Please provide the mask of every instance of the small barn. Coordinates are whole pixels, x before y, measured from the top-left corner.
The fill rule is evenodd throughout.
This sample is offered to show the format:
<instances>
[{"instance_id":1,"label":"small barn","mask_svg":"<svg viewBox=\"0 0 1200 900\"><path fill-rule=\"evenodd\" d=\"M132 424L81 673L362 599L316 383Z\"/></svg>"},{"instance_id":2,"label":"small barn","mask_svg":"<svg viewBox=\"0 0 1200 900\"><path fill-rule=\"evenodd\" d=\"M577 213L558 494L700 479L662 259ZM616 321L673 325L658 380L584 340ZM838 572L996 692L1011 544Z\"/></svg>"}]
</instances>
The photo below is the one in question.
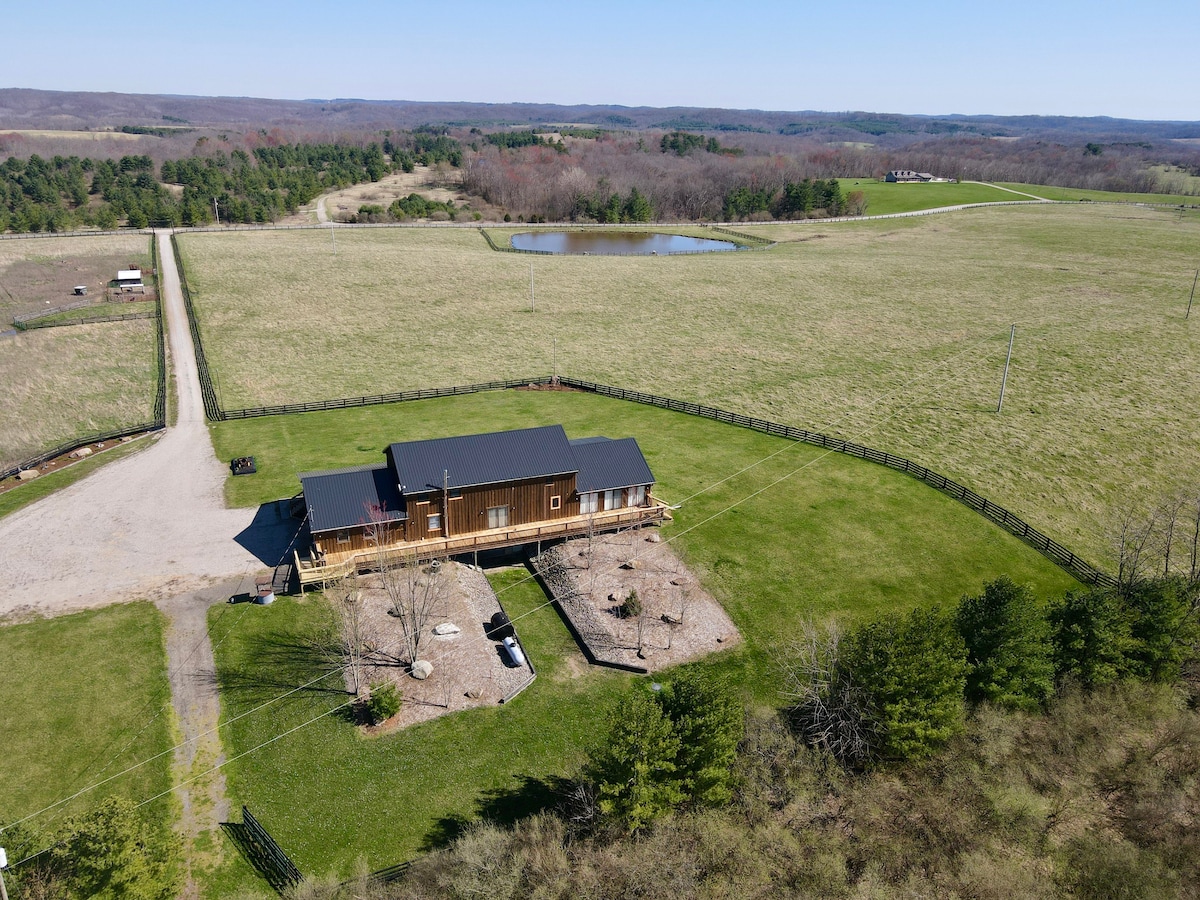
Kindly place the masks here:
<instances>
[{"instance_id":1,"label":"small barn","mask_svg":"<svg viewBox=\"0 0 1200 900\"><path fill-rule=\"evenodd\" d=\"M118 291L144 293L144 285L142 277L142 273L140 269L127 269L118 271L115 281L115 286Z\"/></svg>"},{"instance_id":2,"label":"small barn","mask_svg":"<svg viewBox=\"0 0 1200 900\"><path fill-rule=\"evenodd\" d=\"M301 584L326 581L358 568L370 568L382 553L437 558L657 523L669 517L667 505L651 495L655 479L635 439L595 437L569 440L560 425L391 444L385 449L383 463L300 474L311 542L307 553L294 553Z\"/></svg>"}]
</instances>

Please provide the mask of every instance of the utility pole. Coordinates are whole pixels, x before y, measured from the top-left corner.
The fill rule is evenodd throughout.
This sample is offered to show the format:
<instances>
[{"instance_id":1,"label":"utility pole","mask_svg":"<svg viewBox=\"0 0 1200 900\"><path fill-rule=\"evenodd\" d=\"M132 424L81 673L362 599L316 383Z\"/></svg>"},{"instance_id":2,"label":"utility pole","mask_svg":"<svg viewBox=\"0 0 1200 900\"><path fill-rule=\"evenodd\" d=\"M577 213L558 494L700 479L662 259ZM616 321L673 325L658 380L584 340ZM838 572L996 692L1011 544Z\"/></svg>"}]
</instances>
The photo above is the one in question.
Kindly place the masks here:
<instances>
[{"instance_id":1,"label":"utility pole","mask_svg":"<svg viewBox=\"0 0 1200 900\"><path fill-rule=\"evenodd\" d=\"M220 225L219 212L218 205L216 196L213 198L214 212L216 219L216 225L219 226Z\"/></svg>"},{"instance_id":2,"label":"utility pole","mask_svg":"<svg viewBox=\"0 0 1200 900\"><path fill-rule=\"evenodd\" d=\"M1197 280L1200 280L1200 270L1197 270L1190 296L1187 311L1185 315L1185 320L1190 316L1190 312L1196 289Z\"/></svg>"},{"instance_id":3,"label":"utility pole","mask_svg":"<svg viewBox=\"0 0 1200 900\"><path fill-rule=\"evenodd\" d=\"M1004 398L1012 351L1015 334L1015 324L1011 326L1010 337L1005 365L997 410L998 415L1001 412Z\"/></svg>"},{"instance_id":4,"label":"utility pole","mask_svg":"<svg viewBox=\"0 0 1200 900\"><path fill-rule=\"evenodd\" d=\"M445 538L449 539L450 535L449 510L449 478L448 469L444 469L443 478L443 530Z\"/></svg>"},{"instance_id":5,"label":"utility pole","mask_svg":"<svg viewBox=\"0 0 1200 900\"><path fill-rule=\"evenodd\" d=\"M0 847L0 900L8 900L8 896L3 877L3 871L7 866L7 858L4 848Z\"/></svg>"},{"instance_id":6,"label":"utility pole","mask_svg":"<svg viewBox=\"0 0 1200 900\"><path fill-rule=\"evenodd\" d=\"M335 256L336 254L336 249L335 230L333 225L331 222L330 228L332 251Z\"/></svg>"},{"instance_id":7,"label":"utility pole","mask_svg":"<svg viewBox=\"0 0 1200 900\"><path fill-rule=\"evenodd\" d=\"M557 383L556 349L556 337L552 337L552 379L555 384Z\"/></svg>"},{"instance_id":8,"label":"utility pole","mask_svg":"<svg viewBox=\"0 0 1200 900\"><path fill-rule=\"evenodd\" d=\"M531 308L531 312L535 311L535 297L534 274L534 269L532 261L530 264L530 288Z\"/></svg>"}]
</instances>

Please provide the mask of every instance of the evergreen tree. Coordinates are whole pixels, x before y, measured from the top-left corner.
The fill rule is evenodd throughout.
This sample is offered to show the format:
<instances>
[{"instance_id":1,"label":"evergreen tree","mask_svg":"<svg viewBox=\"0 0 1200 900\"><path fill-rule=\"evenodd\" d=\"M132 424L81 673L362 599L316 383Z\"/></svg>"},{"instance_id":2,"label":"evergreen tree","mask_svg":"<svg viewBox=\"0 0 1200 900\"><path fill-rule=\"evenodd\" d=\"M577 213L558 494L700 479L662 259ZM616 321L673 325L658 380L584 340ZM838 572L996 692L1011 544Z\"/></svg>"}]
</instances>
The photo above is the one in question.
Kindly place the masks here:
<instances>
[{"instance_id":1,"label":"evergreen tree","mask_svg":"<svg viewBox=\"0 0 1200 900\"><path fill-rule=\"evenodd\" d=\"M1200 584L1191 583L1177 576L1139 582L1129 588L1124 596L1125 612L1129 627L1130 644L1127 659L1129 672L1138 677L1159 682L1171 682L1178 678L1184 662L1194 654L1200 634L1197 617L1200 612Z\"/></svg>"},{"instance_id":2,"label":"evergreen tree","mask_svg":"<svg viewBox=\"0 0 1200 900\"><path fill-rule=\"evenodd\" d=\"M1117 592L1108 589L1094 588L1070 592L1061 600L1051 604L1048 614L1051 629L1055 675L1060 679L1075 678L1087 688L1117 681L1128 673L1126 654L1131 644L1129 625Z\"/></svg>"},{"instance_id":3,"label":"evergreen tree","mask_svg":"<svg viewBox=\"0 0 1200 900\"><path fill-rule=\"evenodd\" d=\"M1042 708L1052 696L1054 675L1048 624L1029 588L1016 585L1007 575L985 584L983 594L962 597L956 615L956 627L966 646L969 668L966 683L966 698L973 703L987 701L1011 708L1032 711Z\"/></svg>"},{"instance_id":4,"label":"evergreen tree","mask_svg":"<svg viewBox=\"0 0 1200 900\"><path fill-rule=\"evenodd\" d=\"M644 690L637 690L614 711L605 741L592 755L586 774L596 784L600 812L619 823L631 833L638 832L679 803L684 797L677 775L677 761L680 751L680 739L661 706Z\"/></svg>"},{"instance_id":5,"label":"evergreen tree","mask_svg":"<svg viewBox=\"0 0 1200 900\"><path fill-rule=\"evenodd\" d=\"M671 722L679 741L675 775L685 798L696 806L720 806L732 798L732 772L739 744L744 733L744 713L741 703L732 691L702 670L692 668L681 671L657 696L664 713Z\"/></svg>"},{"instance_id":6,"label":"evergreen tree","mask_svg":"<svg viewBox=\"0 0 1200 900\"><path fill-rule=\"evenodd\" d=\"M905 616L894 614L860 626L845 639L838 664L862 693L865 716L874 723L877 740L875 755L888 759L905 759L927 756L962 729L964 723L963 694L967 667L966 650L950 616L938 610L916 610Z\"/></svg>"},{"instance_id":7,"label":"evergreen tree","mask_svg":"<svg viewBox=\"0 0 1200 900\"><path fill-rule=\"evenodd\" d=\"M155 834L137 814L131 802L123 799L110 799L89 813L68 821L66 837L52 850L52 864L62 872L74 896L107 900L167 900L174 897L179 887L179 869L180 847L173 833Z\"/></svg>"}]
</instances>

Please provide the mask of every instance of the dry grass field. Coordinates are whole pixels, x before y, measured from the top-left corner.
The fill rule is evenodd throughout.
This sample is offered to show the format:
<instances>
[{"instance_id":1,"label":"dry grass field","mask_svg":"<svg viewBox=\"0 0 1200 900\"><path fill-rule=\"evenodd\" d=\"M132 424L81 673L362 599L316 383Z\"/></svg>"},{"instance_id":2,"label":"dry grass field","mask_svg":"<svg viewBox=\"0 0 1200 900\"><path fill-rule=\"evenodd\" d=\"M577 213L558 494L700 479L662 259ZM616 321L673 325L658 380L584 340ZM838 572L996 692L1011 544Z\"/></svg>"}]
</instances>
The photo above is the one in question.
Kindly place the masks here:
<instances>
[{"instance_id":1,"label":"dry grass field","mask_svg":"<svg viewBox=\"0 0 1200 900\"><path fill-rule=\"evenodd\" d=\"M226 407L309 400L549 373L556 343L558 372L707 403L841 435L904 455L963 481L1099 562L1108 557L1108 534L1121 508L1136 499L1155 499L1200 472L1200 415L1193 400L1200 389L1200 320L1183 320L1200 242L1200 218L1137 208L1060 206L981 209L917 219L762 227L782 243L769 251L674 257L539 257L494 253L472 229L381 229L338 232L335 249L325 231L187 235L180 240L208 348ZM1010 326L1018 331L1003 415L995 413ZM536 309L530 309L530 264L535 272Z\"/></svg>"},{"instance_id":2,"label":"dry grass field","mask_svg":"<svg viewBox=\"0 0 1200 900\"><path fill-rule=\"evenodd\" d=\"M143 234L105 234L0 240L0 330L8 326L13 317L67 304L82 299L73 295L73 286L87 285L89 299L97 303L103 302L106 284L116 276L118 270L133 267L147 269L151 266L149 238Z\"/></svg>"},{"instance_id":3,"label":"dry grass field","mask_svg":"<svg viewBox=\"0 0 1200 900\"><path fill-rule=\"evenodd\" d=\"M43 329L0 338L0 463L7 466L78 435L134 424L152 419L156 373L154 320ZM73 302L72 286L86 283L90 299L102 302L104 285L123 267L150 267L150 239L143 234L110 234L0 240L0 330L4 330L13 316ZM107 304L104 309L122 313L125 305Z\"/></svg>"},{"instance_id":4,"label":"dry grass field","mask_svg":"<svg viewBox=\"0 0 1200 900\"><path fill-rule=\"evenodd\" d=\"M0 438L0 465L10 465L78 435L122 427L152 420L156 377L154 319L39 329L0 339Z\"/></svg>"}]
</instances>

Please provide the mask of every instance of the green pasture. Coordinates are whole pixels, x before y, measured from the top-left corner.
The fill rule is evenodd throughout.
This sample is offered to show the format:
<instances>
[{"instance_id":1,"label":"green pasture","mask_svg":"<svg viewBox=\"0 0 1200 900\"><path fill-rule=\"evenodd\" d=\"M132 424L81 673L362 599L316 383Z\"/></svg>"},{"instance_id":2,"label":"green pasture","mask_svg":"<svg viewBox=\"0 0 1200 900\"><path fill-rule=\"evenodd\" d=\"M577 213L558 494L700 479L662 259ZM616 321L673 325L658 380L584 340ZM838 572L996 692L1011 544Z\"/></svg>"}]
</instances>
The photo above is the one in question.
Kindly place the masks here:
<instances>
[{"instance_id":1,"label":"green pasture","mask_svg":"<svg viewBox=\"0 0 1200 900\"><path fill-rule=\"evenodd\" d=\"M560 423L570 436L636 436L658 480L656 493L680 507L662 533L734 619L745 643L706 661L738 683L750 703L778 704L773 659L806 619L853 618L926 604L948 605L1002 572L1033 586L1041 597L1056 596L1074 585L1072 579L1028 547L946 496L887 468L691 416L585 394L510 391L360 409L219 423L211 427L219 456L256 452L261 473L229 481L230 500L242 506L296 493L295 471L378 461L390 441ZM506 821L549 800L552 777L572 772L627 676L584 667L566 627L521 569L494 573L493 582L540 674L532 688L505 707L459 714L382 738L364 739L336 712L231 763L230 791L256 811L305 872L347 871L361 855L373 869L403 861L454 833L463 820L482 814ZM329 625L329 613L318 594L253 609L216 650L226 719L329 670L329 660L312 651L314 637ZM231 725L222 735L228 754L236 756L347 701L339 674Z\"/></svg>"},{"instance_id":2,"label":"green pasture","mask_svg":"<svg viewBox=\"0 0 1200 900\"><path fill-rule=\"evenodd\" d=\"M913 459L971 486L1099 562L1110 552L1108 534L1120 508L1133 500L1154 501L1200 468L1200 340L1197 319L1183 320L1200 242L1200 219L1136 207L1045 205L986 208L912 219L739 227L781 242L771 250L677 257L540 257L493 252L473 229L375 229L338 232L335 255L324 231L186 235L180 241L222 402L228 407L300 401L548 374L555 365L559 373L691 400L854 439ZM995 412L1010 326L1018 325L1005 409ZM535 304L529 298L530 266L535 278Z\"/></svg>"},{"instance_id":3,"label":"green pasture","mask_svg":"<svg viewBox=\"0 0 1200 900\"><path fill-rule=\"evenodd\" d=\"M870 178L841 178L839 182L844 196L861 190L869 203L865 214L869 216L908 212L962 204L1017 201L1030 199L990 185L972 182L962 183L889 183Z\"/></svg>"},{"instance_id":4,"label":"green pasture","mask_svg":"<svg viewBox=\"0 0 1200 900\"><path fill-rule=\"evenodd\" d=\"M0 628L0 720L5 762L0 768L0 824L10 824L170 749L174 739L162 616L149 602L138 602ZM140 802L170 787L170 752L65 804L34 817L24 826L51 838L67 816L89 810L107 796L122 796ZM171 801L165 797L142 809L161 828L168 828L172 815Z\"/></svg>"},{"instance_id":5,"label":"green pasture","mask_svg":"<svg viewBox=\"0 0 1200 900\"><path fill-rule=\"evenodd\" d=\"M1001 186L1035 195L1048 200L1067 201L1098 201L1125 203L1141 203L1179 205L1193 205L1200 204L1200 196L1194 195L1151 193L1129 193L1013 183L997 183Z\"/></svg>"}]
</instances>

